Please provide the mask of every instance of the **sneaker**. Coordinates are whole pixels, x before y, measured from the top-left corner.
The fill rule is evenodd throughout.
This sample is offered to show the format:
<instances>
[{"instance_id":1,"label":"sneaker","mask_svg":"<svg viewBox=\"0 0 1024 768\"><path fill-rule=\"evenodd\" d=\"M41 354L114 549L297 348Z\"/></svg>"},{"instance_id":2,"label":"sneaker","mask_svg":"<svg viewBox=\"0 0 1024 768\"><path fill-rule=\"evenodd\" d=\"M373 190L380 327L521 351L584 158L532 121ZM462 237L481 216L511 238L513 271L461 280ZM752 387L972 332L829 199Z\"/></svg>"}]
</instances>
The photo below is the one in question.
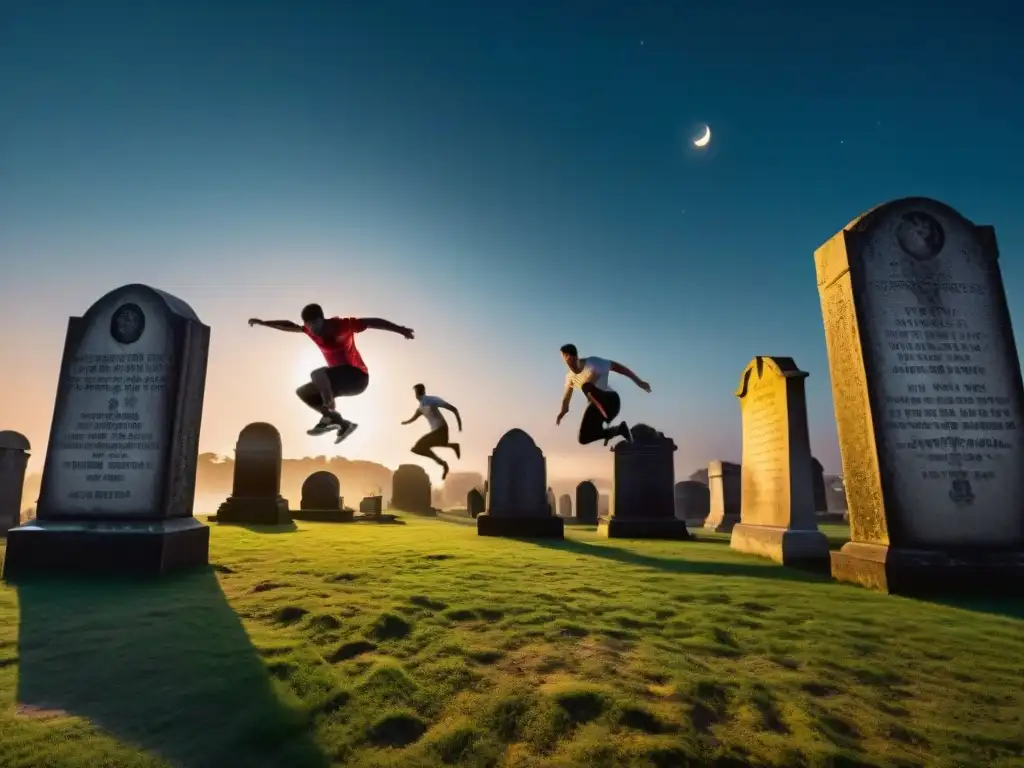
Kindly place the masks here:
<instances>
[{"instance_id":1,"label":"sneaker","mask_svg":"<svg viewBox=\"0 0 1024 768\"><path fill-rule=\"evenodd\" d=\"M632 442L632 435L630 430L628 426L625 422L621 422L618 429L618 434L624 438L626 442Z\"/></svg>"},{"instance_id":2,"label":"sneaker","mask_svg":"<svg viewBox=\"0 0 1024 768\"><path fill-rule=\"evenodd\" d=\"M335 444L340 443L353 433L357 429L358 424L351 422L345 422L343 426L338 427L338 434L335 440Z\"/></svg>"},{"instance_id":3,"label":"sneaker","mask_svg":"<svg viewBox=\"0 0 1024 768\"><path fill-rule=\"evenodd\" d=\"M457 459L461 459L461 449L459 444L451 444L450 446L454 453Z\"/></svg>"},{"instance_id":4,"label":"sneaker","mask_svg":"<svg viewBox=\"0 0 1024 768\"><path fill-rule=\"evenodd\" d=\"M325 434L333 430L339 429L339 425L333 421L329 415L324 415L315 426L306 432L311 436L317 436Z\"/></svg>"}]
</instances>

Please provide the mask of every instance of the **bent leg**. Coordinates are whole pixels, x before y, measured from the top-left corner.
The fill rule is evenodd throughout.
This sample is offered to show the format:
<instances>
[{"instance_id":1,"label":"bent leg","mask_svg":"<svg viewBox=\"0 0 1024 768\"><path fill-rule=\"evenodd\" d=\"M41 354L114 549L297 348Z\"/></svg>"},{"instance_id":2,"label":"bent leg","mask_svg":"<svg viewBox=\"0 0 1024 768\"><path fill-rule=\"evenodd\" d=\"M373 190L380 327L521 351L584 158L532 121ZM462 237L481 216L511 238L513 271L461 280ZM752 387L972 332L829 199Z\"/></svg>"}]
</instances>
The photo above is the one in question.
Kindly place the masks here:
<instances>
[{"instance_id":1,"label":"bent leg","mask_svg":"<svg viewBox=\"0 0 1024 768\"><path fill-rule=\"evenodd\" d=\"M422 436L411 449L413 453L432 459L443 467L446 463L435 454L433 449L437 447L444 447L447 443L447 435L440 434L443 430L438 429L430 432Z\"/></svg>"},{"instance_id":2,"label":"bent leg","mask_svg":"<svg viewBox=\"0 0 1024 768\"><path fill-rule=\"evenodd\" d=\"M606 430L604 424L604 417L597 407L592 403L589 404L584 412L580 425L578 437L579 443L585 445L605 438Z\"/></svg>"},{"instance_id":3,"label":"bent leg","mask_svg":"<svg viewBox=\"0 0 1024 768\"><path fill-rule=\"evenodd\" d=\"M324 413L324 406L323 397L317 385L310 381L296 389L296 395L309 407L321 413Z\"/></svg>"}]
</instances>

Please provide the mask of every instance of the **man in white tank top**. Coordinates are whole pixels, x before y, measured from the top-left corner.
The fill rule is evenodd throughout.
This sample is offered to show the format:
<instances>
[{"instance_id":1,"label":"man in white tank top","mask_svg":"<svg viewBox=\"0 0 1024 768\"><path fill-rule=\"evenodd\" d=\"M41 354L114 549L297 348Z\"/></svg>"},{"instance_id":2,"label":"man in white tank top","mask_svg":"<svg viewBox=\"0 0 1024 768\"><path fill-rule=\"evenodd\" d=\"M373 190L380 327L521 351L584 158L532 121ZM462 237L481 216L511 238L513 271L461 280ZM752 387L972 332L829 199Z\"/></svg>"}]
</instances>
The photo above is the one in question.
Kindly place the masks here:
<instances>
[{"instance_id":1,"label":"man in white tank top","mask_svg":"<svg viewBox=\"0 0 1024 768\"><path fill-rule=\"evenodd\" d=\"M575 345L567 344L559 349L569 370L567 375L561 408L555 422L559 425L569 409L569 405L574 389L580 389L587 397L589 402L581 421L578 437L580 444L588 444L602 438L606 445L613 437L620 436L627 440L633 440L626 422L620 422L617 427L605 426L619 414L621 403L618 394L610 388L609 377L611 371L626 376L646 392L652 391L650 385L625 366L613 361L592 356L581 358Z\"/></svg>"},{"instance_id":2,"label":"man in white tank top","mask_svg":"<svg viewBox=\"0 0 1024 768\"><path fill-rule=\"evenodd\" d=\"M414 385L415 395L420 404L411 419L401 422L403 425L411 423L421 416L426 418L431 431L424 435L411 449L413 453L429 458L441 465L443 469L442 479L446 478L449 471L449 465L434 453L433 449L443 447L452 449L457 459L461 457L460 444L450 442L448 425L440 409L450 410L455 415L460 433L462 429L461 416L458 409L439 397L427 395L423 384Z\"/></svg>"}]
</instances>

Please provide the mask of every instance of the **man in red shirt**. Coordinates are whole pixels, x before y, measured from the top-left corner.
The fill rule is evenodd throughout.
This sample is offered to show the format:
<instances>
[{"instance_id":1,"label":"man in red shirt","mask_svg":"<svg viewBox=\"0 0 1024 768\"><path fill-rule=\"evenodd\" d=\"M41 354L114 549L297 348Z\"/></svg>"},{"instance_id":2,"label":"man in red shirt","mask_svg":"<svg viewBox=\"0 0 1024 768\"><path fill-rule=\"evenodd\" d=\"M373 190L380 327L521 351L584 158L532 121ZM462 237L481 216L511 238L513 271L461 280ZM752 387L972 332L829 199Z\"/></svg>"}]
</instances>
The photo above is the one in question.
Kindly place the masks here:
<instances>
[{"instance_id":1,"label":"man in red shirt","mask_svg":"<svg viewBox=\"0 0 1024 768\"><path fill-rule=\"evenodd\" d=\"M302 309L302 325L287 320L267 321L252 318L248 321L250 326L260 325L282 331L294 333L305 333L321 350L328 366L311 372L311 380L297 389L296 394L307 405L322 414L321 420L307 433L314 436L337 430L337 444L353 433L358 425L341 417L335 406L335 397L354 396L366 391L369 381L368 370L355 344L355 334L370 329L384 330L400 334L409 340L414 338L413 330L379 318L325 317L320 304L310 304Z\"/></svg>"}]
</instances>

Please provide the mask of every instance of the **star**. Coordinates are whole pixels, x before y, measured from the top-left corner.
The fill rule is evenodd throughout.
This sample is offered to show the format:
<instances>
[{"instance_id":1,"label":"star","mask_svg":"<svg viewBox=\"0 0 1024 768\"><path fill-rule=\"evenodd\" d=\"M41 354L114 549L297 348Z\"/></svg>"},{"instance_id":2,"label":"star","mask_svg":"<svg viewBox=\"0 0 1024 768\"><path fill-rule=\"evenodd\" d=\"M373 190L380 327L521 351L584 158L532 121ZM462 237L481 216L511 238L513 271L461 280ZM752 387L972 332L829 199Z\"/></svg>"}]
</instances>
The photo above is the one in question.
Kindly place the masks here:
<instances>
[{"instance_id":1,"label":"star","mask_svg":"<svg viewBox=\"0 0 1024 768\"><path fill-rule=\"evenodd\" d=\"M645 41L641 40L640 43L641 46L643 46L645 45Z\"/></svg>"}]
</instances>

